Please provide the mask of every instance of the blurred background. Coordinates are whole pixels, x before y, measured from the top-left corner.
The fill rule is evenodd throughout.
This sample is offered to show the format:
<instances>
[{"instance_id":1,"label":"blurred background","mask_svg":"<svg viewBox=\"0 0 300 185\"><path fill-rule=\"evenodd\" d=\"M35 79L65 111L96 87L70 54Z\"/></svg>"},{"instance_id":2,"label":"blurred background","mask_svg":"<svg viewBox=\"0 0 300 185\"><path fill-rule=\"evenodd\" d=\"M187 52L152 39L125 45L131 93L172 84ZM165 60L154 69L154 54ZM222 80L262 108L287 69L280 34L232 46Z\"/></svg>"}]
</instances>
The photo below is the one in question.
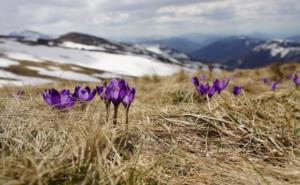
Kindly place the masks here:
<instances>
[{"instance_id":1,"label":"blurred background","mask_svg":"<svg viewBox=\"0 0 300 185\"><path fill-rule=\"evenodd\" d=\"M236 68L253 68L262 67L276 62L283 63L300 62L300 0L254 0L250 1L236 0L121 0L117 2L106 0L11 0L1 2L0 13L0 86L12 84L17 85L46 83L61 80L93 82L109 78L120 77L128 78L149 75L170 75L180 71L192 72L199 69L206 69L212 65L217 72L220 68L230 70Z\"/></svg>"}]
</instances>

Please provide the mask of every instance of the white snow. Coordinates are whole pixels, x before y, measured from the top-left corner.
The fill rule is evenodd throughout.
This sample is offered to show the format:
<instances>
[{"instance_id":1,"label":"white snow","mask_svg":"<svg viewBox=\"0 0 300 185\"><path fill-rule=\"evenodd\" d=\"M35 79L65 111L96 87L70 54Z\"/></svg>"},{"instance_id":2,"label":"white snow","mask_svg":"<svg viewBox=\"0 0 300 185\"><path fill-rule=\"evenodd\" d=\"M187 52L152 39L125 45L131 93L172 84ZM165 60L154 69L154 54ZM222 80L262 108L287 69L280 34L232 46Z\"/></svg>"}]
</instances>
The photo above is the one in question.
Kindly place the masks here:
<instances>
[{"instance_id":1,"label":"white snow","mask_svg":"<svg viewBox=\"0 0 300 185\"><path fill-rule=\"evenodd\" d=\"M70 70L76 71L80 71L81 69L81 68L73 66L69 67L72 69Z\"/></svg>"},{"instance_id":2,"label":"white snow","mask_svg":"<svg viewBox=\"0 0 300 185\"><path fill-rule=\"evenodd\" d=\"M13 73L2 70L0 70L0 78L4 78L13 79L11 80L1 79L0 82L0 87L6 85L15 85L19 86L24 85L33 85L47 83L52 82L51 80L47 79L32 77L18 75Z\"/></svg>"},{"instance_id":3,"label":"white snow","mask_svg":"<svg viewBox=\"0 0 300 185\"><path fill-rule=\"evenodd\" d=\"M43 61L37 58L39 57L33 56L29 55L31 54L23 53L7 52L6 53L6 54L8 58L21 61L22 60L36 62L41 62ZM1 52L1 48L0 50Z\"/></svg>"},{"instance_id":4,"label":"white snow","mask_svg":"<svg viewBox=\"0 0 300 185\"><path fill-rule=\"evenodd\" d=\"M91 50L104 50L104 48L102 47L90 45L86 45L78 43L70 42L71 41L66 41L62 43L61 42L60 46L68 48L76 49Z\"/></svg>"},{"instance_id":5,"label":"white snow","mask_svg":"<svg viewBox=\"0 0 300 185\"><path fill-rule=\"evenodd\" d=\"M177 59L181 59L188 60L189 58L189 57L183 53L179 52L172 52L171 50L167 49L165 49L161 48L161 46L157 44L135 44L137 45L133 45L137 48L147 50L157 54L165 57L166 58L167 58L174 63L179 64L183 63Z\"/></svg>"},{"instance_id":6,"label":"white snow","mask_svg":"<svg viewBox=\"0 0 300 185\"><path fill-rule=\"evenodd\" d=\"M148 50L157 54L164 54L164 53L161 49L159 45L145 45L144 47Z\"/></svg>"},{"instance_id":7,"label":"white snow","mask_svg":"<svg viewBox=\"0 0 300 185\"><path fill-rule=\"evenodd\" d=\"M18 65L19 63L19 62L11 60L4 58L0 58L0 67L8 67L12 65Z\"/></svg>"},{"instance_id":8,"label":"white snow","mask_svg":"<svg viewBox=\"0 0 300 185\"><path fill-rule=\"evenodd\" d=\"M59 67L53 66L47 66L47 67L50 71L61 70Z\"/></svg>"},{"instance_id":9,"label":"white snow","mask_svg":"<svg viewBox=\"0 0 300 185\"><path fill-rule=\"evenodd\" d=\"M70 71L54 70L48 70L44 68L31 66L26 67L28 68L37 71L40 75L44 75L58 78L62 79L71 80L81 81L92 82L96 82L100 80L89 75L79 73Z\"/></svg>"},{"instance_id":10,"label":"white snow","mask_svg":"<svg viewBox=\"0 0 300 185\"><path fill-rule=\"evenodd\" d=\"M284 47L279 44L282 44L286 41L279 40L275 40L277 41L271 41L264 44L258 46L254 48L254 51L261 51L261 50L265 51L269 51L272 57L280 56L282 58L286 57L290 52L300 52L300 48L298 47L288 47L286 46Z\"/></svg>"},{"instance_id":11,"label":"white snow","mask_svg":"<svg viewBox=\"0 0 300 185\"><path fill-rule=\"evenodd\" d=\"M105 78L109 79L114 78L121 78L123 77L114 73L106 72L99 74L93 74L92 76L98 77L101 78Z\"/></svg>"}]
</instances>

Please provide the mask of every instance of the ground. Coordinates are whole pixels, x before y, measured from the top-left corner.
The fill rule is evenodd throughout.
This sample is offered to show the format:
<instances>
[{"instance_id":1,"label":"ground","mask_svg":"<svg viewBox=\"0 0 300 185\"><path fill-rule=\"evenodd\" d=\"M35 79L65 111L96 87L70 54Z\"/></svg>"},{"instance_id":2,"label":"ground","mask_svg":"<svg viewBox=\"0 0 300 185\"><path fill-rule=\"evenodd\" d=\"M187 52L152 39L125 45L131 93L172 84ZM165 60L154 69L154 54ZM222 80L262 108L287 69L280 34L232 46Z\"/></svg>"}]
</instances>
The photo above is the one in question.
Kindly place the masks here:
<instances>
[{"instance_id":1,"label":"ground","mask_svg":"<svg viewBox=\"0 0 300 185\"><path fill-rule=\"evenodd\" d=\"M52 87L73 89L77 83L67 82L52 83L46 85L19 87L3 87L0 92L0 184L110 184L126 185L141 184L192 184L300 184L300 89L296 89L293 83L286 78L287 75L300 69L300 64L289 65L275 65L266 68L251 70L237 70L229 72L214 72L207 81L211 81L216 78L234 77L226 91L209 99L196 93L191 82L191 77L208 71L200 71L195 74L180 73L169 77L148 76L129 80L130 85L136 87L137 93L135 101L130 110L128 128L124 121L124 108L120 106L117 125L105 121L106 114L105 105L98 96L84 108L79 103L70 110L58 110L45 104L40 94L43 89ZM275 80L281 80L280 86L274 91L260 80L263 75ZM243 93L236 97L232 95L231 90L234 84L242 85L244 89ZM10 93L21 89L25 91L25 95L20 99L11 98ZM94 88L96 83L89 83Z\"/></svg>"}]
</instances>

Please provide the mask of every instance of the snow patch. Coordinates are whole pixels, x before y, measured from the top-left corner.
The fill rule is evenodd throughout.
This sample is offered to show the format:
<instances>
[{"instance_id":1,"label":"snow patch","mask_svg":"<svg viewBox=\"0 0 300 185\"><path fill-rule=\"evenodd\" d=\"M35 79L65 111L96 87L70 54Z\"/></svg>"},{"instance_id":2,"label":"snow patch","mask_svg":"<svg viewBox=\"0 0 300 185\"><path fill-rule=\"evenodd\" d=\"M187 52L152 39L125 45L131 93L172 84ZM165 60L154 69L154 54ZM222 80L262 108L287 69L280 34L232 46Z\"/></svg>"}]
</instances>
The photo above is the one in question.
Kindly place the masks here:
<instances>
[{"instance_id":1,"label":"snow patch","mask_svg":"<svg viewBox=\"0 0 300 185\"><path fill-rule=\"evenodd\" d=\"M288 46L288 43L285 41L281 40L277 40L275 41L271 41L264 44L258 46L254 48L254 51L258 52L261 51L269 51L271 56L273 57L277 57L278 56L282 58L286 57L290 52L300 52L300 48L298 47Z\"/></svg>"},{"instance_id":2,"label":"snow patch","mask_svg":"<svg viewBox=\"0 0 300 185\"><path fill-rule=\"evenodd\" d=\"M102 47L90 45L86 45L78 43L70 42L71 41L66 41L61 44L59 44L59 46L69 48L75 49L86 50L104 50L104 48Z\"/></svg>"},{"instance_id":3,"label":"snow patch","mask_svg":"<svg viewBox=\"0 0 300 185\"><path fill-rule=\"evenodd\" d=\"M18 62L4 58L0 58L0 67L8 67L12 65L17 65L20 63Z\"/></svg>"},{"instance_id":4,"label":"snow patch","mask_svg":"<svg viewBox=\"0 0 300 185\"><path fill-rule=\"evenodd\" d=\"M13 79L11 80L1 79L0 83L0 87L6 85L15 85L19 86L24 85L34 85L48 83L52 82L52 80L40 78L24 76L19 75L9 72L2 70L0 70L0 78L4 78Z\"/></svg>"},{"instance_id":5,"label":"snow patch","mask_svg":"<svg viewBox=\"0 0 300 185\"><path fill-rule=\"evenodd\" d=\"M38 74L43 75L54 77L67 80L85 81L88 82L96 82L100 80L89 75L78 73L70 71L54 70L48 70L44 68L31 66L26 67L28 68L39 72L38 73Z\"/></svg>"}]
</instances>

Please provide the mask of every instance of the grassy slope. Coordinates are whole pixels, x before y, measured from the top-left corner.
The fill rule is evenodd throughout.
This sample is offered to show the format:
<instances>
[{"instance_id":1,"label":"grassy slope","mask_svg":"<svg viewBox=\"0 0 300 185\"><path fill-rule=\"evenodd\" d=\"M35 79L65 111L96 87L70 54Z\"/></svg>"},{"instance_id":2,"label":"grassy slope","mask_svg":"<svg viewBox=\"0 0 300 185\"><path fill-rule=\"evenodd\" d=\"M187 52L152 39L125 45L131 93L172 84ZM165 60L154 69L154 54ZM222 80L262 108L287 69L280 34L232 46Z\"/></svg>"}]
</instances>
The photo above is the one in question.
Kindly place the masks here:
<instances>
[{"instance_id":1,"label":"grassy slope","mask_svg":"<svg viewBox=\"0 0 300 185\"><path fill-rule=\"evenodd\" d=\"M137 87L137 95L136 100L130 111L130 123L128 132L124 124L124 109L120 106L119 123L116 127L111 122L105 123L105 107L98 97L83 111L78 104L74 109L63 111L59 111L45 105L40 95L41 90L50 86L24 87L26 94L21 100L16 100L10 97L9 93L17 90L17 88L9 87L0 90L0 184L165 184L300 184L299 135L296 131L300 121L300 90L296 90L290 81L285 80L276 92L271 92L269 87L258 80L263 74L278 78L291 72L300 66L276 66L271 68L249 71L242 71L215 73L214 77L236 76L227 90L209 101L196 94L191 83L191 74L178 74L171 77L147 77L131 80L130 84ZM230 92L233 83L245 86L245 92L238 97L233 97ZM58 88L68 87L73 89L75 84L70 83L50 84Z\"/></svg>"}]
</instances>

